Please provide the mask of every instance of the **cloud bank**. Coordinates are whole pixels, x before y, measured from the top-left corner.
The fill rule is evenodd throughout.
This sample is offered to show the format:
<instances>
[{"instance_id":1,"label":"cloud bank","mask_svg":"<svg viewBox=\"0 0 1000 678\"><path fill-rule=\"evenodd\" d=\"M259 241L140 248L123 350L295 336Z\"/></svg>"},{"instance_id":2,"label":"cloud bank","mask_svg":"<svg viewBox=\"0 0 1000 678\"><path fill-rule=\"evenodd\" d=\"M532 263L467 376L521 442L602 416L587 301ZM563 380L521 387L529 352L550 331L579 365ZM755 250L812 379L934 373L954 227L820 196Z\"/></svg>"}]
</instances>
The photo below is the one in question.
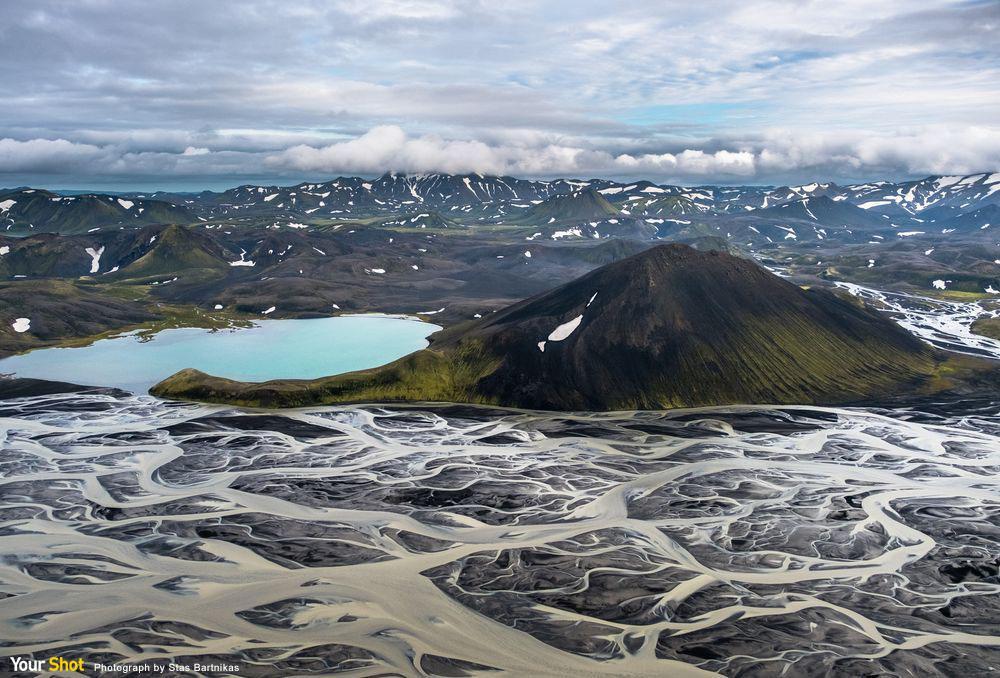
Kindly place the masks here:
<instances>
[{"instance_id":1,"label":"cloud bank","mask_svg":"<svg viewBox=\"0 0 1000 678\"><path fill-rule=\"evenodd\" d=\"M642 177L668 182L772 183L801 178L805 180L865 176L961 174L996 170L1000 165L1000 129L975 126L956 130L932 127L891 134L853 133L799 134L772 131L750 140L712 140L706 145L715 150L684 148L673 151L641 153L615 152L537 138L517 143L491 143L475 140L445 138L435 134L409 135L399 126L378 126L352 139L321 145L298 144L277 151L231 151L189 146L179 151L130 151L126 145L99 145L40 139L21 141L0 138L0 173L42 175L68 172L84 176L127 175L166 176L321 176L344 174L376 175L386 171L502 174L533 177L577 176Z\"/></svg>"},{"instance_id":2,"label":"cloud bank","mask_svg":"<svg viewBox=\"0 0 1000 678\"><path fill-rule=\"evenodd\" d=\"M18 183L19 176L56 177L79 184L91 177L109 177L290 176L303 173L377 173L388 170L503 173L536 176L570 175L645 176L659 180L751 182L880 178L990 170L1000 167L1000 5L994 0L848 0L673 2L639 0L616 6L594 0L495 3L483 0L241 1L151 3L132 0L78 3L38 0L5 5L0 12L0 75L4 84L4 105L0 115L0 184Z\"/></svg>"}]
</instances>

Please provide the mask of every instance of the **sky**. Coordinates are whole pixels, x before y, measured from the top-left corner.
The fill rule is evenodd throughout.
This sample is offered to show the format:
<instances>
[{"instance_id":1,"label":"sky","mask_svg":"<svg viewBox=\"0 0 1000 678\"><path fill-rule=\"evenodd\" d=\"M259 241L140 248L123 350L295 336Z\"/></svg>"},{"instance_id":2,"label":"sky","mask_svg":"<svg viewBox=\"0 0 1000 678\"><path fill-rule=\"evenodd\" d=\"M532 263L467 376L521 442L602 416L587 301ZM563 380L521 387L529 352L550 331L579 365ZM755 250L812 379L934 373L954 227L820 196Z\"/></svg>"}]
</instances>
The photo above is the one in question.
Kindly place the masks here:
<instances>
[{"instance_id":1,"label":"sky","mask_svg":"<svg viewBox=\"0 0 1000 678\"><path fill-rule=\"evenodd\" d=\"M225 188L243 183L285 183L388 171L508 174L524 177L602 177L688 184L774 184L906 178L1000 170L1000 0L735 0L595 2L590 0L337 0L212 0L3 0L0 8L0 186L126 190Z\"/></svg>"}]
</instances>

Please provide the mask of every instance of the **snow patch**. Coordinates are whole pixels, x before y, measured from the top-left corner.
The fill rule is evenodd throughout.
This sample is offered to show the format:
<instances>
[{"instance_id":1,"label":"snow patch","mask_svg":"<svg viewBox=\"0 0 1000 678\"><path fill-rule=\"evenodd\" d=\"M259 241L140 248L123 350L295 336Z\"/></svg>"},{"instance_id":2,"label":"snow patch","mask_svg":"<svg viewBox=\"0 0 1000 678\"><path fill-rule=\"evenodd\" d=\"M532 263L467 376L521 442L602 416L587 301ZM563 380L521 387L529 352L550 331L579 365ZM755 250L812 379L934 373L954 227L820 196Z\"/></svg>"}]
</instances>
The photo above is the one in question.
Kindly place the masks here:
<instances>
[{"instance_id":1,"label":"snow patch","mask_svg":"<svg viewBox=\"0 0 1000 678\"><path fill-rule=\"evenodd\" d=\"M557 231L551 235L551 239L556 240L566 237L582 237L582 231L578 228L570 228L572 229Z\"/></svg>"},{"instance_id":2,"label":"snow patch","mask_svg":"<svg viewBox=\"0 0 1000 678\"><path fill-rule=\"evenodd\" d=\"M89 247L84 250L92 259L90 273L97 273L99 270L101 257L105 249L104 245L96 250Z\"/></svg>"},{"instance_id":3,"label":"snow patch","mask_svg":"<svg viewBox=\"0 0 1000 678\"><path fill-rule=\"evenodd\" d=\"M17 319L12 323L12 327L16 332L21 333L28 331L30 328L30 318L22 317Z\"/></svg>"},{"instance_id":4,"label":"snow patch","mask_svg":"<svg viewBox=\"0 0 1000 678\"><path fill-rule=\"evenodd\" d=\"M556 327L547 337L548 341L561 341L567 338L578 328L582 321L583 315L581 314L571 320Z\"/></svg>"},{"instance_id":5,"label":"snow patch","mask_svg":"<svg viewBox=\"0 0 1000 678\"><path fill-rule=\"evenodd\" d=\"M244 249L241 249L240 260L233 262L229 262L231 266L237 267L238 266L246 266L251 267L255 266L255 261L249 261L244 259L246 252Z\"/></svg>"}]
</instances>

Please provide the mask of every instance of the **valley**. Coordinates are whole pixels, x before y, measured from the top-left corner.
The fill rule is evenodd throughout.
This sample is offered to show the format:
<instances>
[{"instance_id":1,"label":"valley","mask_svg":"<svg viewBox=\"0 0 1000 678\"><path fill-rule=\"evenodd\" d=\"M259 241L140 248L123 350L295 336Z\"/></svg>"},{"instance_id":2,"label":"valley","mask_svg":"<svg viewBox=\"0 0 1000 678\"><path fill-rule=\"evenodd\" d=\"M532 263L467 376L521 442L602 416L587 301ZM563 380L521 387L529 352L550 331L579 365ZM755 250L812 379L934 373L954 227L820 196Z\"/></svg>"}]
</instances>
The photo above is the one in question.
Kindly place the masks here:
<instances>
[{"instance_id":1,"label":"valley","mask_svg":"<svg viewBox=\"0 0 1000 678\"><path fill-rule=\"evenodd\" d=\"M791 187L686 187L600 180L537 181L477 175L409 175L389 173L375 179L351 177L294 186L245 186L219 193L64 196L36 189L0 190L0 355L131 330L182 326L223 327L265 317L303 318L362 312L412 313L447 326L484 316L662 242L684 243L752 258L803 285L831 286L840 282L943 298L955 295L994 308L1000 284L1000 249L997 236L1000 174L988 174L847 186L820 183ZM25 331L13 327L19 317L29 320Z\"/></svg>"}]
</instances>

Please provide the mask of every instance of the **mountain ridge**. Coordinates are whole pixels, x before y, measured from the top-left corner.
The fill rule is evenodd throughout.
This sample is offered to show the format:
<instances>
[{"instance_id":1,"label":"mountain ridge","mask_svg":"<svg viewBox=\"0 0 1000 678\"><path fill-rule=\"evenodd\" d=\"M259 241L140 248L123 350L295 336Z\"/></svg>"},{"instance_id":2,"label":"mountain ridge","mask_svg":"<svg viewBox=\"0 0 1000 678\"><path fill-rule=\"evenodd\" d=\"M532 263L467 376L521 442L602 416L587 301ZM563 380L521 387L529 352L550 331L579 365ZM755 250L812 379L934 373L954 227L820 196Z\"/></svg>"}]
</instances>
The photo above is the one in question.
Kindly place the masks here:
<instances>
[{"instance_id":1,"label":"mountain ridge","mask_svg":"<svg viewBox=\"0 0 1000 678\"><path fill-rule=\"evenodd\" d=\"M761 248L788 237L774 228L788 226L786 219L809 222L818 228L794 233L798 240L852 243L908 237L933 241L989 241L992 222L982 219L979 231L967 225L1000 204L1000 173L929 177L919 180L843 185L816 182L799 186L765 187L680 186L639 181L629 183L604 179L531 180L505 176L387 173L377 178L349 177L285 186L244 185L223 192L130 194L128 198L105 195L60 196L37 189L0 190L0 229L19 234L43 231L76 233L168 223L249 228L299 228L345 226L377 219L390 227L408 227L408 220L427 214L425 228L521 227L546 238L571 239L622 237L653 239L687 228L694 235L736 234L737 241ZM607 207L579 209L580 198L594 193Z\"/></svg>"}]
</instances>

